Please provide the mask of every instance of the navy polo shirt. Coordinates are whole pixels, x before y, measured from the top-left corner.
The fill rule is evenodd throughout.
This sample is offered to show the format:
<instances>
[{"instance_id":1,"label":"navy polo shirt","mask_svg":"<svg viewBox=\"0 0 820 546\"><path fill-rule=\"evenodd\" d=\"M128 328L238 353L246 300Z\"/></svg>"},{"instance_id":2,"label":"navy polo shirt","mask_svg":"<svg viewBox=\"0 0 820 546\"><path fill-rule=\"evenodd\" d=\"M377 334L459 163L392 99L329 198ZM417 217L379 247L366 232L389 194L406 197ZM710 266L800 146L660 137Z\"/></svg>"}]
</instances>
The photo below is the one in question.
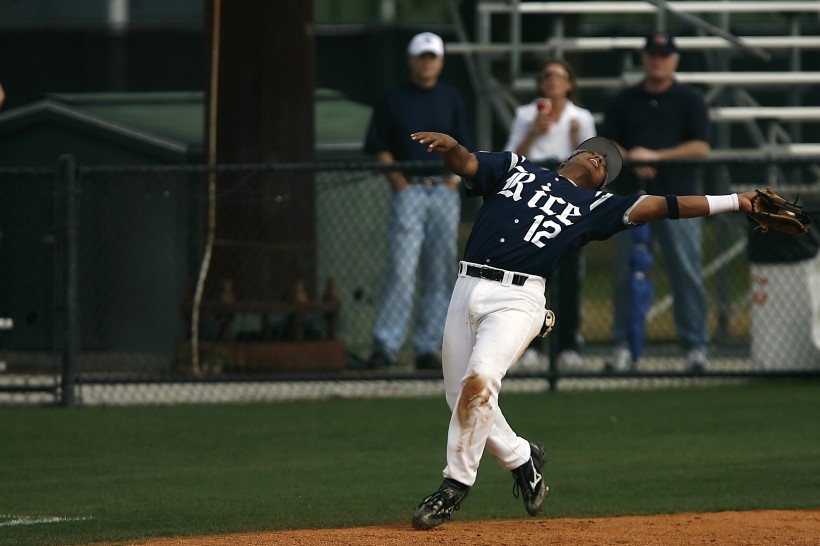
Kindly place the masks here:
<instances>
[{"instance_id":1,"label":"navy polo shirt","mask_svg":"<svg viewBox=\"0 0 820 546\"><path fill-rule=\"evenodd\" d=\"M657 94L647 93L642 83L622 90L615 98L606 112L600 135L615 141L628 150L638 146L653 149L669 148L690 140L702 140L710 143L710 124L708 108L698 88L675 81L667 91ZM647 182L646 190L649 194L664 195L690 195L703 193L699 183L699 170L697 166L678 166L658 167L656 179ZM631 169L624 169L620 175L608 188L618 193L631 193L640 190L639 182Z\"/></svg>"},{"instance_id":2,"label":"navy polo shirt","mask_svg":"<svg viewBox=\"0 0 820 546\"><path fill-rule=\"evenodd\" d=\"M473 146L468 127L465 107L461 96L456 88L440 81L430 89L419 88L409 81L389 87L383 92L374 108L365 140L364 149L366 153L373 154L385 151L391 152L397 161L428 161L440 159L440 153L427 153L427 147L409 139L412 133L423 131L441 132L451 135L468 150L472 150Z\"/></svg>"},{"instance_id":3,"label":"navy polo shirt","mask_svg":"<svg viewBox=\"0 0 820 546\"><path fill-rule=\"evenodd\" d=\"M605 240L614 234L631 226L626 219L626 214L641 197L637 195L619 196L611 193L578 188L574 183L552 171L547 171L513 152L476 152L479 166L476 178L466 181L468 196L484 196L484 202L479 211L464 253L464 261L549 278L563 255L572 248L578 248L593 240Z\"/></svg>"}]
</instances>

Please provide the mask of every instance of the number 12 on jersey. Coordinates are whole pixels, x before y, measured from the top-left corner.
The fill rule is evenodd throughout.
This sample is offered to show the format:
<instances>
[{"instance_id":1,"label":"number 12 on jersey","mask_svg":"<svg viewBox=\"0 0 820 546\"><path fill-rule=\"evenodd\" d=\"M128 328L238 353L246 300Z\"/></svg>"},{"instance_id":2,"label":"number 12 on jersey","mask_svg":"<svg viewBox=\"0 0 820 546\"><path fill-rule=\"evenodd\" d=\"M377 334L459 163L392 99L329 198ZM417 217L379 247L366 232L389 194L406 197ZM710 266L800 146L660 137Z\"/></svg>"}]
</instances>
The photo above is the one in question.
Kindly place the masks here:
<instances>
[{"instance_id":1,"label":"number 12 on jersey","mask_svg":"<svg viewBox=\"0 0 820 546\"><path fill-rule=\"evenodd\" d=\"M546 215L540 214L535 216L532 224L524 237L525 240L532 243L540 248L544 247L546 243L541 239L551 239L558 235L562 229L560 224L552 220L545 220ZM538 230L541 226L545 229Z\"/></svg>"}]
</instances>

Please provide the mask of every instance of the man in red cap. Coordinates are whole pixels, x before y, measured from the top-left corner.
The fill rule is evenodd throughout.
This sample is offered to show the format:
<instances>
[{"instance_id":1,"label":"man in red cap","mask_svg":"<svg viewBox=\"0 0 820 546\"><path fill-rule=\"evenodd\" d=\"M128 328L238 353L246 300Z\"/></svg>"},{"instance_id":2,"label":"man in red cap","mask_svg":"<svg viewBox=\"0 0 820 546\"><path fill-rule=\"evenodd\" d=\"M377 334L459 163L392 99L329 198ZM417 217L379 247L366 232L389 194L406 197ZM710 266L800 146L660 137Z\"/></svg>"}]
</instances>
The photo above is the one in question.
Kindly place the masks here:
<instances>
[{"instance_id":1,"label":"man in red cap","mask_svg":"<svg viewBox=\"0 0 820 546\"><path fill-rule=\"evenodd\" d=\"M607 110L600 134L616 142L620 147L625 158L636 161L654 161L670 159L704 157L710 153L710 122L706 102L698 89L677 81L675 75L680 58L673 36L665 32L654 32L647 37L641 56L644 74L642 82L620 91ZM650 231L652 239L662 250L674 297L674 316L676 328L688 370L697 373L706 369L709 344L707 328L708 312L701 272L701 218L691 218L677 222L666 220L652 224ZM631 297L631 278L629 259L633 244L633 233L625 232L614 237L615 253L613 286L614 316L612 331L614 350L606 366L609 371L627 371L636 365L638 356L630 351L628 340L634 338L636 328L642 339L643 320L638 321L630 310L641 303ZM640 191L657 195L690 195L703 193L699 170L695 165L645 165L626 170L610 190L621 195Z\"/></svg>"}]
</instances>

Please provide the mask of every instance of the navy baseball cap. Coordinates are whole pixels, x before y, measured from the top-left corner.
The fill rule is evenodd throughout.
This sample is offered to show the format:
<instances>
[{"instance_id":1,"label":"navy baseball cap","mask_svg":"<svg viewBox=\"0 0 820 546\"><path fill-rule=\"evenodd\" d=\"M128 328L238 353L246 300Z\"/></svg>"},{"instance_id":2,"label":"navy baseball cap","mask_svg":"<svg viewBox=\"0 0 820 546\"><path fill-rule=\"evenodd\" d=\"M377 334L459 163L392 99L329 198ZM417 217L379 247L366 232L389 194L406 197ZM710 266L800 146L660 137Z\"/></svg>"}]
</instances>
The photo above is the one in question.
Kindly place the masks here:
<instances>
[{"instance_id":1,"label":"navy baseball cap","mask_svg":"<svg viewBox=\"0 0 820 546\"><path fill-rule=\"evenodd\" d=\"M650 54L660 54L665 56L671 54L678 53L678 49L675 43L674 37L670 34L666 32L654 32L648 36L643 50Z\"/></svg>"},{"instance_id":2,"label":"navy baseball cap","mask_svg":"<svg viewBox=\"0 0 820 546\"><path fill-rule=\"evenodd\" d=\"M573 155L585 151L592 151L598 153L606 159L607 174L603 185L606 186L617 177L621 170L623 162L621 154L615 143L608 139L600 136L596 136L586 140L579 145L573 153Z\"/></svg>"}]
</instances>

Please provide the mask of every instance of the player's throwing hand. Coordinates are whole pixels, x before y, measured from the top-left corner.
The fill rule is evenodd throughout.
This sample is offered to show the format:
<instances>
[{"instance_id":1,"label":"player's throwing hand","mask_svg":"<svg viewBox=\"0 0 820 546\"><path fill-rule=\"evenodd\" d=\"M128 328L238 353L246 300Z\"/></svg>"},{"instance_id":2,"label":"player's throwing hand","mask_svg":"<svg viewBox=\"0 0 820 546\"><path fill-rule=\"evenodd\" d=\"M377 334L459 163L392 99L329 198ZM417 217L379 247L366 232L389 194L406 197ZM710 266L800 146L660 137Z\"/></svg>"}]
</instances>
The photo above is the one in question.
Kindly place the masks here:
<instances>
[{"instance_id":1,"label":"player's throwing hand","mask_svg":"<svg viewBox=\"0 0 820 546\"><path fill-rule=\"evenodd\" d=\"M410 138L414 141L427 146L427 152L440 152L444 163L451 172L464 178L472 178L476 174L478 167L478 163L474 154L472 154L450 135L436 132L419 132L410 134Z\"/></svg>"},{"instance_id":2,"label":"player's throwing hand","mask_svg":"<svg viewBox=\"0 0 820 546\"><path fill-rule=\"evenodd\" d=\"M419 132L411 134L411 139L422 144L428 144L427 152L446 152L458 146L458 142L452 137L446 134L434 132Z\"/></svg>"}]
</instances>

